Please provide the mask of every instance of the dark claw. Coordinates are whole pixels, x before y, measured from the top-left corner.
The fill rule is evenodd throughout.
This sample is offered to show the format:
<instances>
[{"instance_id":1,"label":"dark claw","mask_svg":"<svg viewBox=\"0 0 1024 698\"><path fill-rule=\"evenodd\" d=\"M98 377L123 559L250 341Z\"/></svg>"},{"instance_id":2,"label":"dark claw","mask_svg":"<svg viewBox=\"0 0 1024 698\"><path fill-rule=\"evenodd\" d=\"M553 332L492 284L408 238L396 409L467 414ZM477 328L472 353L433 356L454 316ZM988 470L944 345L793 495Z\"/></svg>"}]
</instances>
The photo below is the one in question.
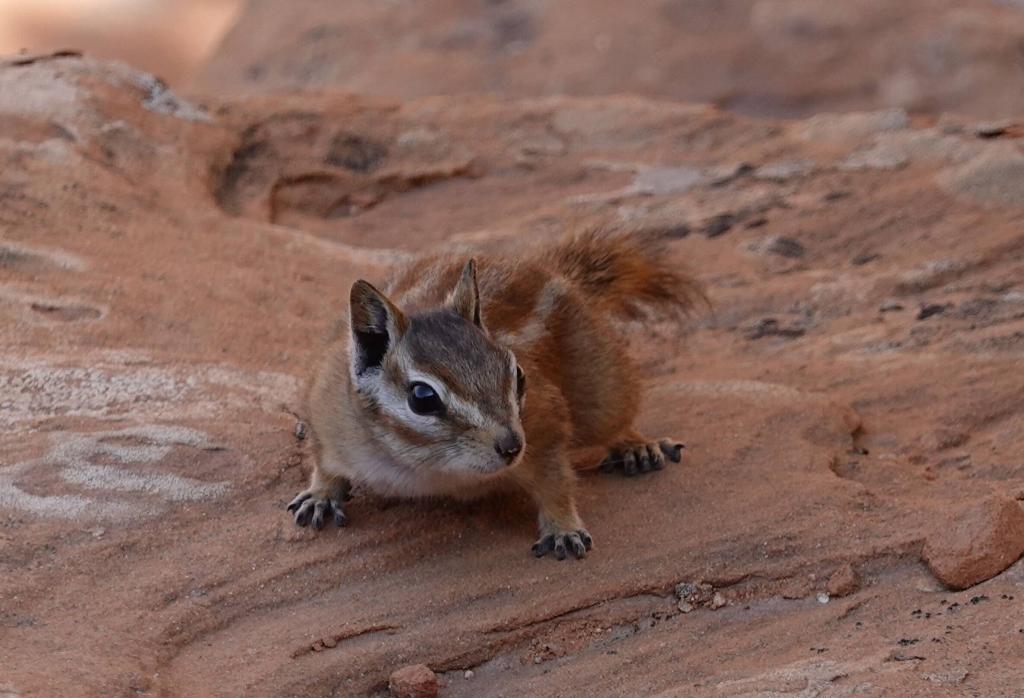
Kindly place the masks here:
<instances>
[{"instance_id":1,"label":"dark claw","mask_svg":"<svg viewBox=\"0 0 1024 698\"><path fill-rule=\"evenodd\" d=\"M314 512L312 518L312 525L317 530L322 530L324 523L325 514L327 513L330 507L329 502L320 500L314 504Z\"/></svg>"},{"instance_id":2,"label":"dark claw","mask_svg":"<svg viewBox=\"0 0 1024 698\"><path fill-rule=\"evenodd\" d=\"M593 546L593 539L587 531L581 529L577 532L579 535L585 547L585 551L590 551Z\"/></svg>"},{"instance_id":3,"label":"dark claw","mask_svg":"<svg viewBox=\"0 0 1024 698\"><path fill-rule=\"evenodd\" d=\"M553 535L547 535L535 543L532 547L533 554L537 557L542 557L552 550L555 544L554 537Z\"/></svg>"},{"instance_id":4,"label":"dark claw","mask_svg":"<svg viewBox=\"0 0 1024 698\"><path fill-rule=\"evenodd\" d=\"M678 463L682 461L682 450L685 449L685 445L681 443L673 443L666 441L661 441L659 444L659 448L666 457L673 462Z\"/></svg>"},{"instance_id":5,"label":"dark claw","mask_svg":"<svg viewBox=\"0 0 1024 698\"><path fill-rule=\"evenodd\" d=\"M646 473L663 469L669 459L676 463L681 462L684 444L663 440L657 443L640 444L623 451L613 450L600 464L600 472L609 473L619 468L625 476L634 476L640 473Z\"/></svg>"},{"instance_id":6,"label":"dark claw","mask_svg":"<svg viewBox=\"0 0 1024 698\"><path fill-rule=\"evenodd\" d=\"M349 521L347 517L340 506L341 505L335 505L333 509L334 515L334 521L336 526L340 528L344 527L348 525Z\"/></svg>"},{"instance_id":7,"label":"dark claw","mask_svg":"<svg viewBox=\"0 0 1024 698\"><path fill-rule=\"evenodd\" d=\"M623 471L626 476L635 476L638 471L635 457L632 451L625 451L623 459Z\"/></svg>"},{"instance_id":8,"label":"dark claw","mask_svg":"<svg viewBox=\"0 0 1024 698\"><path fill-rule=\"evenodd\" d=\"M648 454L651 464L652 470L661 470L664 466L664 457L659 448L655 448L649 445L647 447Z\"/></svg>"},{"instance_id":9,"label":"dark claw","mask_svg":"<svg viewBox=\"0 0 1024 698\"><path fill-rule=\"evenodd\" d=\"M649 452L646 446L641 446L636 451L636 458L640 472L643 473L649 473L653 468L653 466Z\"/></svg>"},{"instance_id":10,"label":"dark claw","mask_svg":"<svg viewBox=\"0 0 1024 698\"><path fill-rule=\"evenodd\" d=\"M554 548L554 552L556 559L561 560L565 560L567 553L564 536L560 536L555 544Z\"/></svg>"},{"instance_id":11,"label":"dark claw","mask_svg":"<svg viewBox=\"0 0 1024 698\"><path fill-rule=\"evenodd\" d=\"M303 492L298 495L288 504L287 509L290 513L295 513L302 503L306 501L311 495L307 492Z\"/></svg>"},{"instance_id":12,"label":"dark claw","mask_svg":"<svg viewBox=\"0 0 1024 698\"><path fill-rule=\"evenodd\" d=\"M313 502L309 500L303 502L295 513L295 520L298 525L304 527L308 525L314 510Z\"/></svg>"},{"instance_id":13,"label":"dark claw","mask_svg":"<svg viewBox=\"0 0 1024 698\"><path fill-rule=\"evenodd\" d=\"M571 534L567 537L570 547L575 557L579 559L586 557L587 550L578 532Z\"/></svg>"}]
</instances>

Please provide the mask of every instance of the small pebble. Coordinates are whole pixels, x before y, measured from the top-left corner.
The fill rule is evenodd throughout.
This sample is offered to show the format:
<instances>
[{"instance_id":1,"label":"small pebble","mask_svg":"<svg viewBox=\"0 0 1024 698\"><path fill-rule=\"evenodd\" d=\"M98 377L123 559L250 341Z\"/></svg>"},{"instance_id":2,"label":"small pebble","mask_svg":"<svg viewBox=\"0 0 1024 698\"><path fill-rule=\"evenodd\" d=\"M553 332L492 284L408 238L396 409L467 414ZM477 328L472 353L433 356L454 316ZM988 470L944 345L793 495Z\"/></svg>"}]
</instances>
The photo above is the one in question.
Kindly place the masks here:
<instances>
[{"instance_id":1,"label":"small pebble","mask_svg":"<svg viewBox=\"0 0 1024 698\"><path fill-rule=\"evenodd\" d=\"M827 604L830 600L830 596L826 593L822 592L817 595L817 601L821 604Z\"/></svg>"},{"instance_id":2,"label":"small pebble","mask_svg":"<svg viewBox=\"0 0 1024 698\"><path fill-rule=\"evenodd\" d=\"M847 596L857 591L860 584L859 579L855 571L851 565L847 563L836 570L830 577L827 583L826 591L830 598Z\"/></svg>"},{"instance_id":3,"label":"small pebble","mask_svg":"<svg viewBox=\"0 0 1024 698\"><path fill-rule=\"evenodd\" d=\"M473 678L474 674L475 673L471 670L466 670L464 673L464 679L468 680Z\"/></svg>"},{"instance_id":4,"label":"small pebble","mask_svg":"<svg viewBox=\"0 0 1024 698\"><path fill-rule=\"evenodd\" d=\"M391 674L389 681L389 687L391 694L397 698L435 698L438 693L438 681L435 673L424 664L406 666L397 670Z\"/></svg>"}]
</instances>

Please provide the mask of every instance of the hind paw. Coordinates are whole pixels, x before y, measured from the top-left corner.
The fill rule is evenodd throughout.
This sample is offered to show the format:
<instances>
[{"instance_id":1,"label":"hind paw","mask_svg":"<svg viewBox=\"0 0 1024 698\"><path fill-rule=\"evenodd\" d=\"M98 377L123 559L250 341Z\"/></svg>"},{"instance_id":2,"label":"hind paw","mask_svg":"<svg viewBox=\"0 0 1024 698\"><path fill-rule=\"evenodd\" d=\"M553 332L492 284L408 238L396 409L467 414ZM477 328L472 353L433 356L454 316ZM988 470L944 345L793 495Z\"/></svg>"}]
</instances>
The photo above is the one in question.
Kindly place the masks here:
<instances>
[{"instance_id":1,"label":"hind paw","mask_svg":"<svg viewBox=\"0 0 1024 698\"><path fill-rule=\"evenodd\" d=\"M623 443L612 447L608 456L600 463L601 472L610 473L619 470L626 476L631 476L656 470L660 470L664 467L666 460L677 463L682 461L682 452L686 445L674 440L666 439L655 441L644 441Z\"/></svg>"}]
</instances>

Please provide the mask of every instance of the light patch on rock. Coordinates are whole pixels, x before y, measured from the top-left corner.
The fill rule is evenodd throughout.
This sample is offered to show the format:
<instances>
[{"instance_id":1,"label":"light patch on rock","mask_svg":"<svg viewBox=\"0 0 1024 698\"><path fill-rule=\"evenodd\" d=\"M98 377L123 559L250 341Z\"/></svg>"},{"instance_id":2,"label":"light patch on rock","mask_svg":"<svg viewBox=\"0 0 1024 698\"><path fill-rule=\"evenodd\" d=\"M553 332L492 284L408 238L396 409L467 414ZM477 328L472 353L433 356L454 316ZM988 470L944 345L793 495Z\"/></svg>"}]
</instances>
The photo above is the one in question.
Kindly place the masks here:
<instances>
[{"instance_id":1,"label":"light patch on rock","mask_svg":"<svg viewBox=\"0 0 1024 698\"><path fill-rule=\"evenodd\" d=\"M819 317L838 317L848 312L854 305L866 302L872 292L873 285L870 279L858 277L851 274L839 274L832 278L825 278L814 283L808 290L812 305Z\"/></svg>"},{"instance_id":2,"label":"light patch on rock","mask_svg":"<svg viewBox=\"0 0 1024 698\"><path fill-rule=\"evenodd\" d=\"M705 177L701 170L689 166L667 167L649 167L634 163L621 163L601 161L596 161L587 164L592 167L609 171L623 171L636 173L633 180L629 185L616 190L571 196L566 200L571 204L616 203L636 196L660 196L684 194L704 181Z\"/></svg>"},{"instance_id":3,"label":"light patch on rock","mask_svg":"<svg viewBox=\"0 0 1024 698\"><path fill-rule=\"evenodd\" d=\"M63 250L9 241L3 241L0 245L0 261L7 255L18 255L27 257L43 265L50 266L66 270L79 272L88 269L88 264L83 258Z\"/></svg>"},{"instance_id":4,"label":"light patch on rock","mask_svg":"<svg viewBox=\"0 0 1024 698\"><path fill-rule=\"evenodd\" d=\"M58 415L98 418L109 418L129 415L136 419L195 419L210 418L228 411L260 408L260 401L273 401L274 405L295 400L298 392L298 381L294 376L270 372L253 372L221 365L165 366L92 363L78 357L66 361L59 359L35 360L0 359L0 426L8 427ZM264 406L269 412L274 407Z\"/></svg>"},{"instance_id":5,"label":"light patch on rock","mask_svg":"<svg viewBox=\"0 0 1024 698\"><path fill-rule=\"evenodd\" d=\"M1024 155L1014 148L1002 148L986 152L958 167L939 173L937 180L940 185L952 195L986 206L1009 206L1018 208L1024 206Z\"/></svg>"},{"instance_id":6,"label":"light patch on rock","mask_svg":"<svg viewBox=\"0 0 1024 698\"><path fill-rule=\"evenodd\" d=\"M805 400L812 395L782 384L751 380L736 380L734 381L692 381L674 384L663 384L650 390L652 394L670 389L674 392L687 393L694 395L719 396L725 395L736 396L744 396L749 398L788 401Z\"/></svg>"},{"instance_id":7,"label":"light patch on rock","mask_svg":"<svg viewBox=\"0 0 1024 698\"><path fill-rule=\"evenodd\" d=\"M815 170L815 163L810 160L787 160L766 164L756 169L752 175L757 179L771 181L782 182L810 175Z\"/></svg>"},{"instance_id":8,"label":"light patch on rock","mask_svg":"<svg viewBox=\"0 0 1024 698\"><path fill-rule=\"evenodd\" d=\"M922 130L906 130L881 134L876 138L876 148L882 148L892 153L901 155L909 160L933 164L947 163L952 164L964 162L976 156L986 147L975 141L967 141L960 137L942 132L938 129L926 129Z\"/></svg>"},{"instance_id":9,"label":"light patch on rock","mask_svg":"<svg viewBox=\"0 0 1024 698\"><path fill-rule=\"evenodd\" d=\"M857 151L844 158L838 165L838 169L845 171L880 170L896 170L908 164L908 158L905 154L883 142L866 149Z\"/></svg>"},{"instance_id":10,"label":"light patch on rock","mask_svg":"<svg viewBox=\"0 0 1024 698\"><path fill-rule=\"evenodd\" d=\"M962 261L954 259L939 259L935 260L928 260L916 268L903 273L896 282L894 289L895 293L902 295L924 292L955 279L968 269L968 265Z\"/></svg>"},{"instance_id":11,"label":"light patch on rock","mask_svg":"<svg viewBox=\"0 0 1024 698\"><path fill-rule=\"evenodd\" d=\"M901 109L872 112L859 112L843 114L835 114L829 113L816 115L797 125L796 135L803 140L814 142L856 143L865 141L870 137L881 133L906 129L910 123L907 113Z\"/></svg>"},{"instance_id":12,"label":"light patch on rock","mask_svg":"<svg viewBox=\"0 0 1024 698\"><path fill-rule=\"evenodd\" d=\"M23 321L48 324L58 322L101 319L107 312L107 308L87 302L80 298L68 296L55 298L24 292L9 285L0 284L0 308L6 306L12 309Z\"/></svg>"},{"instance_id":13,"label":"light patch on rock","mask_svg":"<svg viewBox=\"0 0 1024 698\"><path fill-rule=\"evenodd\" d=\"M951 670L951 671L935 673L925 673L920 676L924 679L938 685L957 685L963 683L969 675L968 671L964 669Z\"/></svg>"},{"instance_id":14,"label":"light patch on rock","mask_svg":"<svg viewBox=\"0 0 1024 698\"><path fill-rule=\"evenodd\" d=\"M898 668L885 664L883 655L845 662L807 660L796 662L752 676L719 682L716 687L718 695L729 696L748 696L785 695L794 698L815 698L825 695L835 697L853 695L869 695L877 692L871 683L866 680L881 673L895 672ZM847 679L841 686L836 683L839 678ZM857 676L862 676L865 681L858 681Z\"/></svg>"},{"instance_id":15,"label":"light patch on rock","mask_svg":"<svg viewBox=\"0 0 1024 698\"><path fill-rule=\"evenodd\" d=\"M147 109L154 112L168 115L191 122L208 122L213 121L207 112L178 96L161 80L150 74L140 73L138 79L139 84L147 91L147 95L141 104Z\"/></svg>"},{"instance_id":16,"label":"light patch on rock","mask_svg":"<svg viewBox=\"0 0 1024 698\"><path fill-rule=\"evenodd\" d=\"M435 130L424 127L417 127L402 132L397 137L395 142L399 149L407 151L415 151L435 146L443 140L442 134Z\"/></svg>"},{"instance_id":17,"label":"light patch on rock","mask_svg":"<svg viewBox=\"0 0 1024 698\"><path fill-rule=\"evenodd\" d=\"M71 81L65 78L58 77L52 66L45 67L53 76L49 79L40 79L34 66L30 69L12 69L0 70L0 114L8 114L43 119L50 117L56 117L76 108L81 94L77 86Z\"/></svg>"},{"instance_id":18,"label":"light patch on rock","mask_svg":"<svg viewBox=\"0 0 1024 698\"><path fill-rule=\"evenodd\" d=\"M150 424L110 431L83 433L60 432L49 435L50 449L41 457L0 469L0 508L24 511L43 517L71 519L86 518L120 520L140 517L161 511L166 503L210 500L226 494L230 488L229 482L209 482L165 472L146 472L94 462L98 460L112 460L127 466L152 465L163 460L179 446L209 450L223 448L203 432L182 426ZM38 468L49 470L58 467L60 476L66 482L89 489L120 493L142 493L159 499L155 502L118 499L111 501L77 494L39 495L25 491L17 483Z\"/></svg>"},{"instance_id":19,"label":"light patch on rock","mask_svg":"<svg viewBox=\"0 0 1024 698\"><path fill-rule=\"evenodd\" d=\"M628 188L629 193L653 196L685 193L701 182L703 177L699 169L687 166L678 166L680 167L650 168L641 170L636 176L633 182Z\"/></svg>"}]
</instances>

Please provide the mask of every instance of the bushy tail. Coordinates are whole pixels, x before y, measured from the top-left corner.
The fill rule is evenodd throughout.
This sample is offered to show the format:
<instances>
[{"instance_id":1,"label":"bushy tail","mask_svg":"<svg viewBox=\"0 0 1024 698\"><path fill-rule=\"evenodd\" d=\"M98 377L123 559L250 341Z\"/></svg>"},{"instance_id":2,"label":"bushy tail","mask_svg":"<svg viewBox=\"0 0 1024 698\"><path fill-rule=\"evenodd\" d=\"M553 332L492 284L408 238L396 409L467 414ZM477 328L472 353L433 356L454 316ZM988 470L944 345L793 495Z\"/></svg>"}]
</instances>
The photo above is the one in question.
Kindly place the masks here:
<instances>
[{"instance_id":1,"label":"bushy tail","mask_svg":"<svg viewBox=\"0 0 1024 698\"><path fill-rule=\"evenodd\" d=\"M570 236L551 251L545 261L578 287L587 298L601 305L613 315L625 320L678 318L692 311L698 302L708 303L702 286L692 275L669 258L664 240L649 235L601 230L592 230Z\"/></svg>"}]
</instances>

